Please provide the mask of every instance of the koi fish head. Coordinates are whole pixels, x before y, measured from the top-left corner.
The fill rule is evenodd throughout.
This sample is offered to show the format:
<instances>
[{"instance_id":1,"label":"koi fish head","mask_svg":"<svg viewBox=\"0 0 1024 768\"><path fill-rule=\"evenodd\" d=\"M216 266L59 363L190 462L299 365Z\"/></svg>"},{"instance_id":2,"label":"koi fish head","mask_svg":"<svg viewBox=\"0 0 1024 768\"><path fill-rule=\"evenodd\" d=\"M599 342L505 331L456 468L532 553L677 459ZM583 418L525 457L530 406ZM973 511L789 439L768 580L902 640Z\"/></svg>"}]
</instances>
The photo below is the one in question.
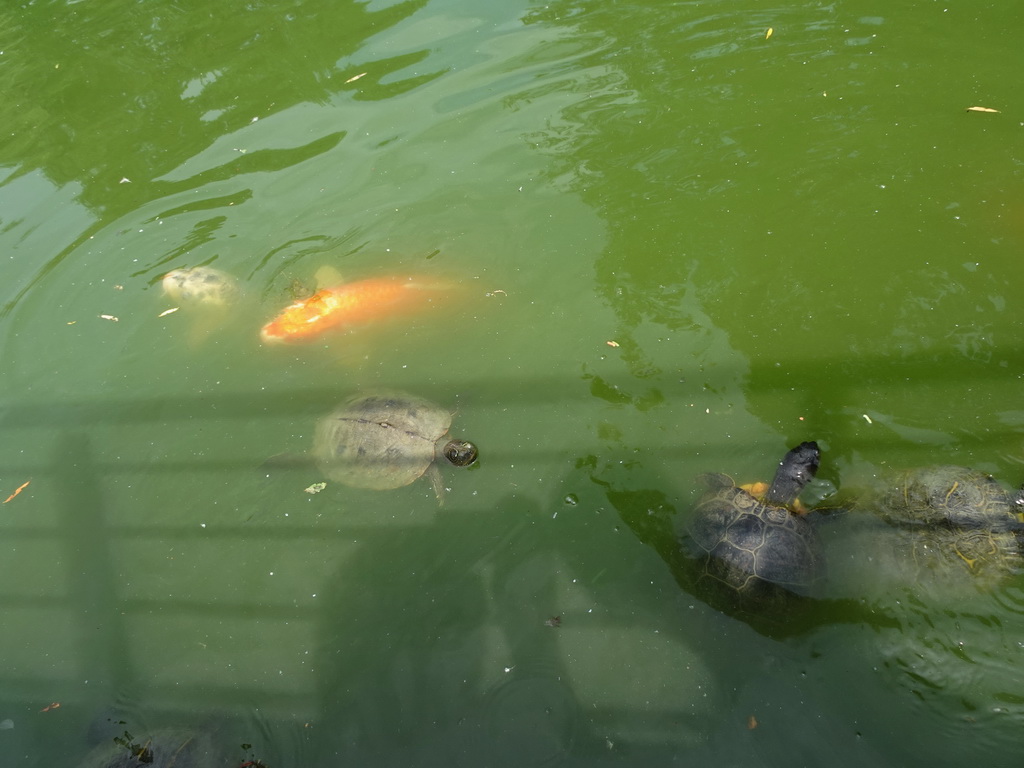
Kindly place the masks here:
<instances>
[{"instance_id":1,"label":"koi fish head","mask_svg":"<svg viewBox=\"0 0 1024 768\"><path fill-rule=\"evenodd\" d=\"M324 289L307 298L296 302L288 306L273 320L265 325L261 330L261 341L271 344L302 340L313 337L325 329L325 318L329 318L332 312L331 301L331 289Z\"/></svg>"},{"instance_id":2,"label":"koi fish head","mask_svg":"<svg viewBox=\"0 0 1024 768\"><path fill-rule=\"evenodd\" d=\"M435 290L415 281L389 278L373 278L323 289L307 299L291 304L261 330L261 340L268 344L299 342L308 341L334 329L402 315L420 306L428 304L436 294Z\"/></svg>"}]
</instances>

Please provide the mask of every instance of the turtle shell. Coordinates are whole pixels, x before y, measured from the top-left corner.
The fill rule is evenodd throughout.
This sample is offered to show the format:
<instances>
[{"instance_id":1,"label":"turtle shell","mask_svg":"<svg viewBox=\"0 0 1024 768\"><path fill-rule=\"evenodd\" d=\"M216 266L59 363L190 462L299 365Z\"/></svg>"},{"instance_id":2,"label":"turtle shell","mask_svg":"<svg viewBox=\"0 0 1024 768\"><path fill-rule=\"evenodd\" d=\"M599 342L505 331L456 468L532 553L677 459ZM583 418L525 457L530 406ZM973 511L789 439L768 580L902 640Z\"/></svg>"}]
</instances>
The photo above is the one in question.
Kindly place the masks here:
<instances>
[{"instance_id":1,"label":"turtle shell","mask_svg":"<svg viewBox=\"0 0 1024 768\"><path fill-rule=\"evenodd\" d=\"M879 505L879 513L888 523L904 526L944 526L956 529L982 529L992 532L1001 532L1021 529L1022 492L1009 493L992 477L984 473L958 466L939 466L908 470L898 477L892 486L883 492Z\"/></svg>"},{"instance_id":2,"label":"turtle shell","mask_svg":"<svg viewBox=\"0 0 1024 768\"><path fill-rule=\"evenodd\" d=\"M984 528L952 529L939 526L934 528L910 531L910 550L919 572L941 576L967 572L987 582L1017 571L1020 565L1020 551L1016 534L1008 530L997 531Z\"/></svg>"},{"instance_id":3,"label":"turtle shell","mask_svg":"<svg viewBox=\"0 0 1024 768\"><path fill-rule=\"evenodd\" d=\"M229 305L237 299L239 292L238 282L234 277L220 270L205 266L176 269L164 275L162 282L164 293L172 299L190 304L214 307Z\"/></svg>"},{"instance_id":4,"label":"turtle shell","mask_svg":"<svg viewBox=\"0 0 1024 768\"><path fill-rule=\"evenodd\" d=\"M879 495L875 511L888 525L905 530L900 540L920 576L948 581L970 574L988 583L1020 569L1020 548L1022 492L1007 492L993 477L979 471L957 466L937 466L907 470L902 473Z\"/></svg>"},{"instance_id":5,"label":"turtle shell","mask_svg":"<svg viewBox=\"0 0 1024 768\"><path fill-rule=\"evenodd\" d=\"M689 533L704 559L703 574L743 594L761 597L780 590L800 594L811 594L823 577L824 559L821 545L815 530L807 518L790 510L798 494L817 469L818 449L814 443L805 443L788 453L780 465L774 481L762 499L739 487L727 475L715 474L702 476L701 480L709 488L697 504Z\"/></svg>"},{"instance_id":6,"label":"turtle shell","mask_svg":"<svg viewBox=\"0 0 1024 768\"><path fill-rule=\"evenodd\" d=\"M438 443L447 433L453 416L449 411L422 398L397 392L384 392L355 396L319 422L316 427L313 454L322 472L330 479L353 487L380 490L397 488L411 483L423 475L433 463L439 452Z\"/></svg>"},{"instance_id":7,"label":"turtle shell","mask_svg":"<svg viewBox=\"0 0 1024 768\"><path fill-rule=\"evenodd\" d=\"M788 508L766 504L732 483L724 487L720 480L704 480L713 487L699 501L690 531L694 541L706 555L705 574L742 593L762 592L766 583L799 594L808 594L822 577L823 555L815 530L806 518L793 513Z\"/></svg>"}]
</instances>

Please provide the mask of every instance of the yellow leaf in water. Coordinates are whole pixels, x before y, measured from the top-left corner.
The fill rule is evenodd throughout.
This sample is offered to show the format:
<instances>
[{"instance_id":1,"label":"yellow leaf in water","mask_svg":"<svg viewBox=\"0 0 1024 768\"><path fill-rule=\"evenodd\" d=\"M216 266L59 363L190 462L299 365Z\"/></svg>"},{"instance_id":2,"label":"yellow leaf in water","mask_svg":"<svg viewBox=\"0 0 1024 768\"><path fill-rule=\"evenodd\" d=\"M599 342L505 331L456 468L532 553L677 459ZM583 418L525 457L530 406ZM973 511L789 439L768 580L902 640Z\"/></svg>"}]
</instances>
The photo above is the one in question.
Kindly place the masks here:
<instances>
[{"instance_id":1,"label":"yellow leaf in water","mask_svg":"<svg viewBox=\"0 0 1024 768\"><path fill-rule=\"evenodd\" d=\"M980 112L987 113L998 113L1001 111L996 109L978 106L972 106L968 107L966 111Z\"/></svg>"},{"instance_id":2,"label":"yellow leaf in water","mask_svg":"<svg viewBox=\"0 0 1024 768\"><path fill-rule=\"evenodd\" d=\"M157 316L161 318L175 312L180 308L175 307L166 310L162 312Z\"/></svg>"},{"instance_id":3,"label":"yellow leaf in water","mask_svg":"<svg viewBox=\"0 0 1024 768\"><path fill-rule=\"evenodd\" d=\"M29 485L31 481L29 480L24 483L14 490L15 491L6 498L2 503L6 504L12 500L17 496Z\"/></svg>"},{"instance_id":4,"label":"yellow leaf in water","mask_svg":"<svg viewBox=\"0 0 1024 768\"><path fill-rule=\"evenodd\" d=\"M765 37L766 40L770 38L772 36L773 32L773 28L768 28Z\"/></svg>"}]
</instances>

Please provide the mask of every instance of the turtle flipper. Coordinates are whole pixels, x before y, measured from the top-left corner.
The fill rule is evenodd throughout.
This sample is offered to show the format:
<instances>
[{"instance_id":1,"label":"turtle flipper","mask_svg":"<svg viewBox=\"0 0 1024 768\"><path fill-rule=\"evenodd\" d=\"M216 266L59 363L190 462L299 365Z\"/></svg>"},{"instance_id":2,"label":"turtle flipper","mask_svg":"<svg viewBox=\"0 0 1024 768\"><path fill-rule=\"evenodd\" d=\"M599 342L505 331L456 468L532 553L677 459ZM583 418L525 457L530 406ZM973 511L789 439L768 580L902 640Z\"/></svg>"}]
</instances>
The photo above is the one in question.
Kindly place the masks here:
<instances>
[{"instance_id":1,"label":"turtle flipper","mask_svg":"<svg viewBox=\"0 0 1024 768\"><path fill-rule=\"evenodd\" d=\"M446 492L443 481L442 475L436 463L430 465L426 473L428 476L438 501L439 506L443 506Z\"/></svg>"}]
</instances>

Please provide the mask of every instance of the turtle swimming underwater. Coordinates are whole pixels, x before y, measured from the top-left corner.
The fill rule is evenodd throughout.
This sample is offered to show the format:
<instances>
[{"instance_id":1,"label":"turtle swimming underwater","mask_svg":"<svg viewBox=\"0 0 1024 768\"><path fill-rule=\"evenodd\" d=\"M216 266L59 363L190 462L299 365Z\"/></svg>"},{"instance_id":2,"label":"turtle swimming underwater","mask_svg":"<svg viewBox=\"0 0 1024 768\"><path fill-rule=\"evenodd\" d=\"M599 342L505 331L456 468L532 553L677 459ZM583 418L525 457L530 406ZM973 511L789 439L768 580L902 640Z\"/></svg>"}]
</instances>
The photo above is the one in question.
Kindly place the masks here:
<instances>
[{"instance_id":1,"label":"turtle swimming underwater","mask_svg":"<svg viewBox=\"0 0 1024 768\"><path fill-rule=\"evenodd\" d=\"M788 592L803 595L813 593L823 576L824 568L822 549L815 530L804 516L794 511L797 496L816 473L821 456L816 442L804 442L786 454L764 496L760 499L723 474L707 474L699 478L708 489L698 503L688 531L703 561L703 575L727 586L742 596L760 600Z\"/></svg>"},{"instance_id":2,"label":"turtle swimming underwater","mask_svg":"<svg viewBox=\"0 0 1024 768\"><path fill-rule=\"evenodd\" d=\"M892 526L910 531L913 535L908 538L908 548L917 564L927 570L946 570L952 567L964 567L973 574L985 572L1004 574L1020 568L1020 536L1024 529L1021 516L1024 511L1024 490L1008 492L993 478L985 473L958 466L937 466L909 470L899 475L896 481L881 493L875 507L880 517Z\"/></svg>"},{"instance_id":3,"label":"turtle swimming underwater","mask_svg":"<svg viewBox=\"0 0 1024 768\"><path fill-rule=\"evenodd\" d=\"M196 347L227 326L242 294L238 281L232 275L211 267L201 266L171 270L163 277L162 284L164 295L180 304L185 314L190 315L187 338L191 346Z\"/></svg>"},{"instance_id":4,"label":"turtle swimming underwater","mask_svg":"<svg viewBox=\"0 0 1024 768\"><path fill-rule=\"evenodd\" d=\"M163 275L162 286L165 294L174 300L201 306L220 307L229 305L236 300L240 292L237 280L229 274L217 269L205 266L176 269Z\"/></svg>"},{"instance_id":5,"label":"turtle swimming underwater","mask_svg":"<svg viewBox=\"0 0 1024 768\"><path fill-rule=\"evenodd\" d=\"M995 531L1017 530L1022 528L1021 515L1024 511L1024 489L1009 493L992 477L984 473L958 466L939 466L909 470L902 473L894 484L884 492L879 503L879 512L889 523L907 526L929 526L940 525L962 529L983 528Z\"/></svg>"},{"instance_id":6,"label":"turtle swimming underwater","mask_svg":"<svg viewBox=\"0 0 1024 768\"><path fill-rule=\"evenodd\" d=\"M399 392L385 392L356 395L317 423L314 441L313 457L322 472L330 479L352 487L381 490L397 488L411 483L426 473L430 478L439 503L443 503L444 487L436 459L440 456L455 466L469 466L477 460L478 452L472 443L447 437L452 418L451 412L425 399Z\"/></svg>"},{"instance_id":7,"label":"turtle swimming underwater","mask_svg":"<svg viewBox=\"0 0 1024 768\"><path fill-rule=\"evenodd\" d=\"M79 765L79 768L137 768L144 765L154 768L210 768L225 765L225 755L218 754L209 735L184 729L161 729L143 738L138 738L127 731L110 741L106 741L89 752Z\"/></svg>"}]
</instances>

